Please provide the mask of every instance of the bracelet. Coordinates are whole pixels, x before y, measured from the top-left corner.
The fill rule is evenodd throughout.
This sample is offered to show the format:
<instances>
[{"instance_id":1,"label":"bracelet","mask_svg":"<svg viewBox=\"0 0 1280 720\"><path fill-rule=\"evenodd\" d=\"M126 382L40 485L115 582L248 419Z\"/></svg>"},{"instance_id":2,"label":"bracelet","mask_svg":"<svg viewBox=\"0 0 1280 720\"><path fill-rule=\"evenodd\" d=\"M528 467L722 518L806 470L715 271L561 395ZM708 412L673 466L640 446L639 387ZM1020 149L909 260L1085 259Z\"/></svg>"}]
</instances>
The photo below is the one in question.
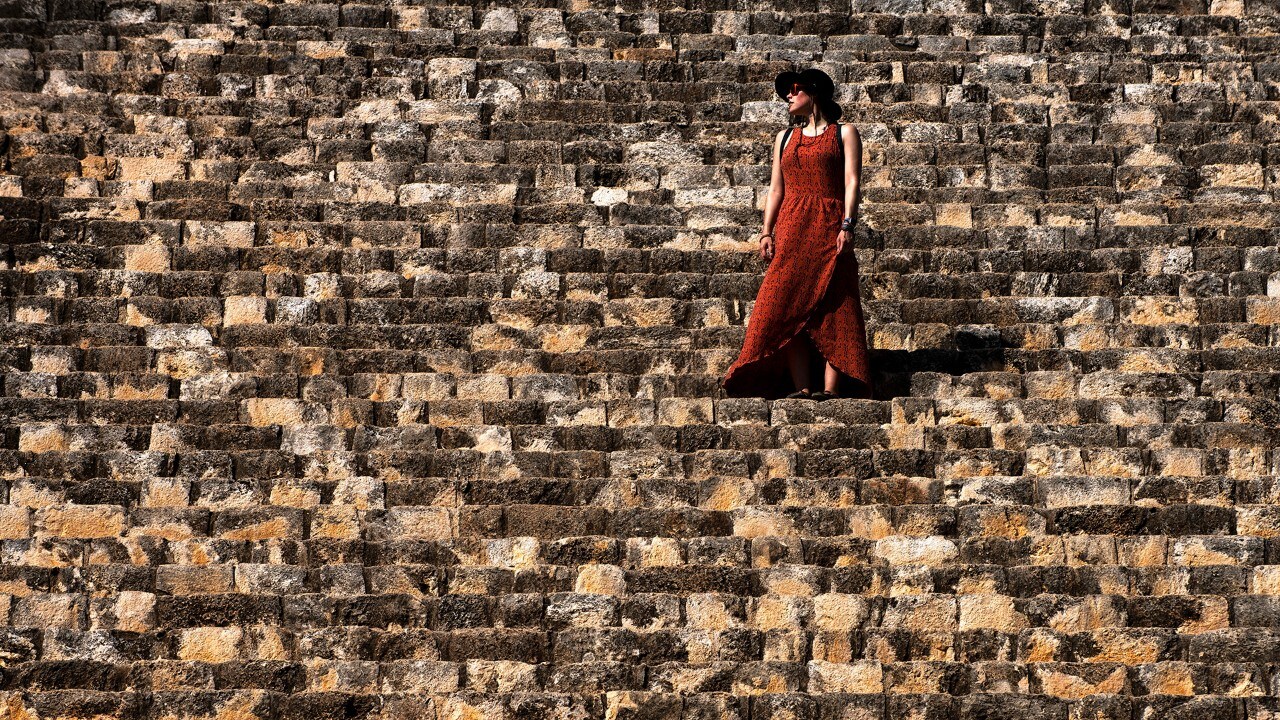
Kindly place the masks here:
<instances>
[{"instance_id":1,"label":"bracelet","mask_svg":"<svg viewBox=\"0 0 1280 720\"><path fill-rule=\"evenodd\" d=\"M841 230L850 230L854 227L856 223L856 219L852 218L844 218L841 222Z\"/></svg>"},{"instance_id":2,"label":"bracelet","mask_svg":"<svg viewBox=\"0 0 1280 720\"><path fill-rule=\"evenodd\" d=\"M765 237L773 238L773 234L771 233L762 233L760 237L762 239Z\"/></svg>"}]
</instances>

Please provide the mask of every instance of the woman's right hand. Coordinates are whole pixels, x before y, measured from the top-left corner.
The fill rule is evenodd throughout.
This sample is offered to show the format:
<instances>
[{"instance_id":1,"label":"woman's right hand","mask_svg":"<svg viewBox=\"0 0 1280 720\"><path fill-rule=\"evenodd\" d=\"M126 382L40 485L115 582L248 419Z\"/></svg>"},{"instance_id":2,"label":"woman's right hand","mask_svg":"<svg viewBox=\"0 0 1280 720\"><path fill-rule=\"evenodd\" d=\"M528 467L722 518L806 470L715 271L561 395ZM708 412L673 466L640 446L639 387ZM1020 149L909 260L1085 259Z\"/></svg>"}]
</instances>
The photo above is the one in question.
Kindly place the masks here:
<instances>
[{"instance_id":1,"label":"woman's right hand","mask_svg":"<svg viewBox=\"0 0 1280 720\"><path fill-rule=\"evenodd\" d=\"M760 242L760 254L762 259L766 262L771 261L774 255L774 241L772 236L766 235L761 237Z\"/></svg>"}]
</instances>

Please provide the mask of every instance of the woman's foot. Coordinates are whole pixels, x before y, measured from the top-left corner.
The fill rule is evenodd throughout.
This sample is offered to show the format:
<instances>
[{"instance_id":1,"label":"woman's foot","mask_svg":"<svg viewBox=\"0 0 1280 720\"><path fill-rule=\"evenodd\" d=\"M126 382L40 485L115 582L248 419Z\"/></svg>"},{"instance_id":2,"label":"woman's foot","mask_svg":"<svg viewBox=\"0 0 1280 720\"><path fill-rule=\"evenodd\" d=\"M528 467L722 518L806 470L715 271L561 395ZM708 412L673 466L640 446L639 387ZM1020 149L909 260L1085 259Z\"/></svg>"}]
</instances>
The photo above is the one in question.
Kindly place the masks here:
<instances>
[{"instance_id":1,"label":"woman's foot","mask_svg":"<svg viewBox=\"0 0 1280 720\"><path fill-rule=\"evenodd\" d=\"M787 399L813 399L813 394L807 389L801 389L786 396Z\"/></svg>"},{"instance_id":2,"label":"woman's foot","mask_svg":"<svg viewBox=\"0 0 1280 720\"><path fill-rule=\"evenodd\" d=\"M810 397L815 400L820 401L831 399L836 399L840 397L838 393L834 391L829 391L824 390L813 393Z\"/></svg>"}]
</instances>

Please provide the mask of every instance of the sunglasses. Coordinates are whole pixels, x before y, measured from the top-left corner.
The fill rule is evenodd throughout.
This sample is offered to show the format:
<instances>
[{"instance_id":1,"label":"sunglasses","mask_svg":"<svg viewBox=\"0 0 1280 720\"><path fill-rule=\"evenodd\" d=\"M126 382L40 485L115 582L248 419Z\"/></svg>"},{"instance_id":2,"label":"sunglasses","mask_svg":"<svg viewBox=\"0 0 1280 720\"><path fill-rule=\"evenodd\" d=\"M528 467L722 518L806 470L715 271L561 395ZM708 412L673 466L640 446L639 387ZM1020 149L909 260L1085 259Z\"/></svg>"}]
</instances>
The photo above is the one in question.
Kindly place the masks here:
<instances>
[{"instance_id":1,"label":"sunglasses","mask_svg":"<svg viewBox=\"0 0 1280 720\"><path fill-rule=\"evenodd\" d=\"M794 95L808 91L808 86L803 83L795 82L789 88L785 94L784 92L784 97L787 95Z\"/></svg>"}]
</instances>

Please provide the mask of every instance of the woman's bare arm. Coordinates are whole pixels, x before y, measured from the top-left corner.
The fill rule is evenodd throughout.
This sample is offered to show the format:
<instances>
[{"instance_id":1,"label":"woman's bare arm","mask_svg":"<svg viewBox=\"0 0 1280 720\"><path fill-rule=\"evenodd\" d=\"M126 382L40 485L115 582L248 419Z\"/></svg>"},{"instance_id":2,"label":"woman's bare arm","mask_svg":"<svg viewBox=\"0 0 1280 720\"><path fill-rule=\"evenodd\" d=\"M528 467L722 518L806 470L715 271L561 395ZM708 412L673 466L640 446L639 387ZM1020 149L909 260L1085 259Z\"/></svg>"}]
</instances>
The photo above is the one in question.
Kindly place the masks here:
<instances>
[{"instance_id":1,"label":"woman's bare arm","mask_svg":"<svg viewBox=\"0 0 1280 720\"><path fill-rule=\"evenodd\" d=\"M860 200L860 189L859 185L862 162L862 149L859 135L856 128L850 124L842 124L840 128L842 132L841 141L844 145L845 165L844 171L845 177L845 217L853 218L856 223L858 215L858 207Z\"/></svg>"},{"instance_id":2,"label":"woman's bare arm","mask_svg":"<svg viewBox=\"0 0 1280 720\"><path fill-rule=\"evenodd\" d=\"M770 187L766 200L763 225L765 234L770 234L776 220L777 213L784 195L784 185L780 157L782 137L786 130L777 132L774 143Z\"/></svg>"}]
</instances>

